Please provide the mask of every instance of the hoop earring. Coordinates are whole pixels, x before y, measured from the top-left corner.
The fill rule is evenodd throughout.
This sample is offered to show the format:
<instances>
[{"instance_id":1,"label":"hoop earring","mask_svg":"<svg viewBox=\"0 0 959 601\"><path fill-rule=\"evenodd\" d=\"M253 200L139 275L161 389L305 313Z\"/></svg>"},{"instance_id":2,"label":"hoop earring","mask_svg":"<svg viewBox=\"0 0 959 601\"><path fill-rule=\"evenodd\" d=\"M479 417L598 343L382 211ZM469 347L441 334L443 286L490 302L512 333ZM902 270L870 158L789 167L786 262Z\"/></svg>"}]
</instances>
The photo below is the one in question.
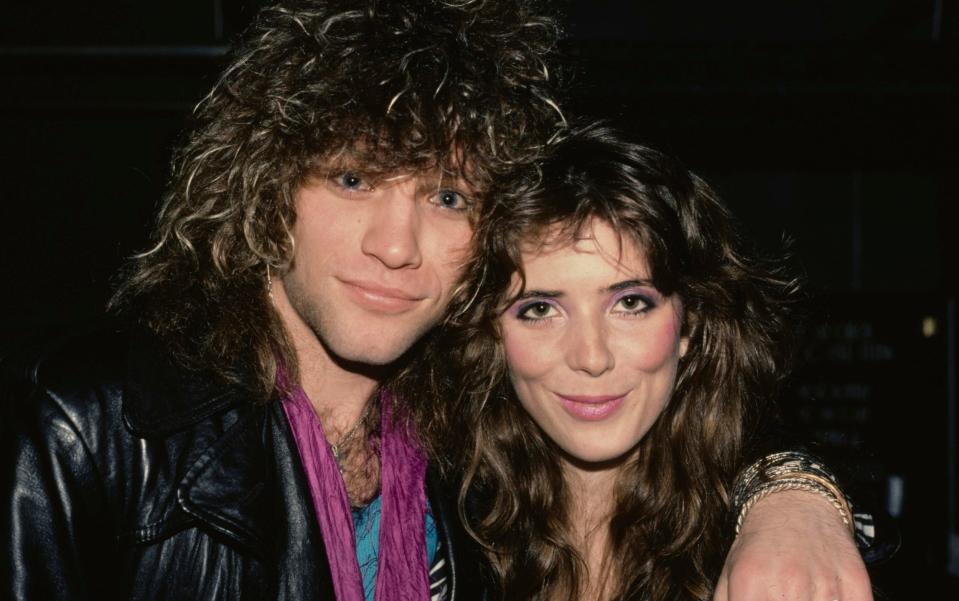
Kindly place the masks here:
<instances>
[{"instance_id":1,"label":"hoop earring","mask_svg":"<svg viewBox=\"0 0 959 601\"><path fill-rule=\"evenodd\" d=\"M266 265L266 284L268 296L272 302L273 300L272 281L271 272L271 268L268 262Z\"/></svg>"}]
</instances>

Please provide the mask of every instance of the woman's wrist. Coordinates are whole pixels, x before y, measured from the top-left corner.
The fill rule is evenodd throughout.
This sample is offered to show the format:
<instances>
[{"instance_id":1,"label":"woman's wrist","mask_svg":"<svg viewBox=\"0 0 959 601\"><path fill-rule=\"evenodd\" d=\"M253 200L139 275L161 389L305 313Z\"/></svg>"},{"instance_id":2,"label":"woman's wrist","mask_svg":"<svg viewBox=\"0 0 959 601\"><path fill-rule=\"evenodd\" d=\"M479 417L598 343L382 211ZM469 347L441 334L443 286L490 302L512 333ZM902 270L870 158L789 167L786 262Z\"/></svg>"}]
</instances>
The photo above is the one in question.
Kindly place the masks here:
<instances>
[{"instance_id":1,"label":"woman's wrist","mask_svg":"<svg viewBox=\"0 0 959 601\"><path fill-rule=\"evenodd\" d=\"M777 492L790 490L814 493L824 498L836 509L845 525L850 528L850 532L855 538L855 529L851 502L842 490L832 472L813 456L800 451L786 451L769 455L758 460L741 473L734 484L732 499L732 509L736 518L735 531L738 535L745 517L753 506L762 499Z\"/></svg>"}]
</instances>

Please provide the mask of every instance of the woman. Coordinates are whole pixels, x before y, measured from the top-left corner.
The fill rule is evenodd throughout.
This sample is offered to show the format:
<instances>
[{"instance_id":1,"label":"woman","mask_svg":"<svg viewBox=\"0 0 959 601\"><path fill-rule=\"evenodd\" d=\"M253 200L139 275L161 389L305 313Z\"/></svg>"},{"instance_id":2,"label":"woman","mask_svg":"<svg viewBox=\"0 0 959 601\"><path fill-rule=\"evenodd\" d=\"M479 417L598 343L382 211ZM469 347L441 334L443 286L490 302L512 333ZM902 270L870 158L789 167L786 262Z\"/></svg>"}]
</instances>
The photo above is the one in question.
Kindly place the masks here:
<instances>
[{"instance_id":1,"label":"woman","mask_svg":"<svg viewBox=\"0 0 959 601\"><path fill-rule=\"evenodd\" d=\"M787 313L796 292L795 282L743 255L728 213L706 184L660 153L621 141L611 130L595 125L569 134L536 171L492 208L477 239L479 247L449 329L451 364L457 365L464 434L475 433L461 454L468 471L460 504L473 535L484 544L504 599L709 599L734 533L729 517L733 479L751 455L786 365Z\"/></svg>"}]
</instances>

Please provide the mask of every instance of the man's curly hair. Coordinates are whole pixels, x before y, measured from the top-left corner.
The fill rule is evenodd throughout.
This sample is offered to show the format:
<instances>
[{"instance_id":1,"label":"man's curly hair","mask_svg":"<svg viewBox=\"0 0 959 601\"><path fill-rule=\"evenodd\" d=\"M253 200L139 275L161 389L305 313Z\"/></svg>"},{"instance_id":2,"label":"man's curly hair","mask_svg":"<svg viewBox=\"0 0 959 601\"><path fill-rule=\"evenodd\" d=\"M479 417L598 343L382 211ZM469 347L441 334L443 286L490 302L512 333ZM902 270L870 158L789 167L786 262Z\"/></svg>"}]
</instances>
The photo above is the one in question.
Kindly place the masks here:
<instances>
[{"instance_id":1,"label":"man's curly hair","mask_svg":"<svg viewBox=\"0 0 959 601\"><path fill-rule=\"evenodd\" d=\"M353 162L379 172L408 173L439 169L464 177L482 200L490 183L534 159L561 121L552 63L559 30L545 0L499 0L302 0L281 2L260 12L220 79L195 109L193 130L174 157L171 181L158 218L152 248L133 258L111 305L156 333L182 365L245 388L264 401L273 394L278 359L292 376L297 376L296 358L268 296L267 269L283 270L292 258L295 191L314 170L345 152Z\"/></svg>"}]
</instances>

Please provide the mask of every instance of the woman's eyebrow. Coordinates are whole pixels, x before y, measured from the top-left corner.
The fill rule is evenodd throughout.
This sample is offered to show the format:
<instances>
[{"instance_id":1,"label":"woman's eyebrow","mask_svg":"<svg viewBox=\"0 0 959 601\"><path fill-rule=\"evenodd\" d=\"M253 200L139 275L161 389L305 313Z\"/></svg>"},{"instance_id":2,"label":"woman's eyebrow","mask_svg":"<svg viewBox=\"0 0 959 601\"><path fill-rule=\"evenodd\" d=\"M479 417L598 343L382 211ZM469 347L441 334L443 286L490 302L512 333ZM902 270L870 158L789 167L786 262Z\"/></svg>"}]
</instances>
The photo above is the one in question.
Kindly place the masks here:
<instances>
[{"instance_id":1,"label":"woman's eyebrow","mask_svg":"<svg viewBox=\"0 0 959 601\"><path fill-rule=\"evenodd\" d=\"M560 298L565 294L561 291L534 290L527 290L516 297L516 300L525 300L535 298Z\"/></svg>"},{"instance_id":2,"label":"woman's eyebrow","mask_svg":"<svg viewBox=\"0 0 959 601\"><path fill-rule=\"evenodd\" d=\"M642 279L631 279L615 283L602 290L605 292L618 292L627 289L637 287L654 287L650 280ZM533 298L560 298L566 295L563 291L553 290L529 289L517 296L515 300L525 300Z\"/></svg>"},{"instance_id":3,"label":"woman's eyebrow","mask_svg":"<svg viewBox=\"0 0 959 601\"><path fill-rule=\"evenodd\" d=\"M608 292L618 292L629 288L640 287L655 287L650 280L642 279L632 279L615 283L605 289Z\"/></svg>"}]
</instances>

